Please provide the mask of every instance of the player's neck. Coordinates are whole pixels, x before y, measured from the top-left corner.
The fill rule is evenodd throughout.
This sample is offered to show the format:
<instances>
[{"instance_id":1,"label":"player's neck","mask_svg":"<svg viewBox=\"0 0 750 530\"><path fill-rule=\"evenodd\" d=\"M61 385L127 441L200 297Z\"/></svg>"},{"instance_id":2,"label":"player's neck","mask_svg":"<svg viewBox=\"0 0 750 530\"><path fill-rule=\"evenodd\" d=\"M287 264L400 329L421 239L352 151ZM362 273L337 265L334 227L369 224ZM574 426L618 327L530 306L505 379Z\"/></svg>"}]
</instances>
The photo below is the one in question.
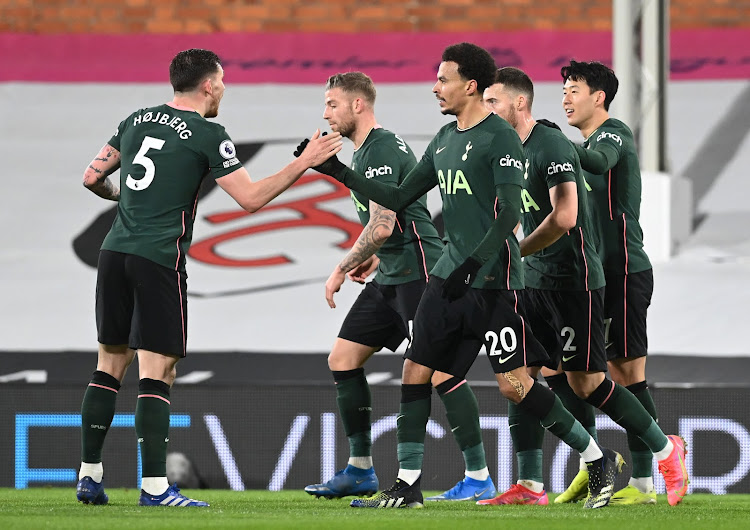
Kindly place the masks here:
<instances>
[{"instance_id":1,"label":"player's neck","mask_svg":"<svg viewBox=\"0 0 750 530\"><path fill-rule=\"evenodd\" d=\"M522 142L525 142L534 126L536 122L530 114L525 113L519 115L519 119L516 125L515 129L519 136Z\"/></svg>"},{"instance_id":2,"label":"player's neck","mask_svg":"<svg viewBox=\"0 0 750 530\"><path fill-rule=\"evenodd\" d=\"M359 148L364 142L373 129L379 127L374 115L362 119L358 122L354 132L350 138L354 145L355 150Z\"/></svg>"},{"instance_id":3,"label":"player's neck","mask_svg":"<svg viewBox=\"0 0 750 530\"><path fill-rule=\"evenodd\" d=\"M195 98L183 95L175 95L172 102L171 102L173 106L182 108L183 110L188 109L193 110L198 113L202 116L205 116L206 108L206 104L200 102Z\"/></svg>"},{"instance_id":4,"label":"player's neck","mask_svg":"<svg viewBox=\"0 0 750 530\"><path fill-rule=\"evenodd\" d=\"M579 128L585 140L606 121L609 117L608 112L603 110L600 112L595 112L589 120Z\"/></svg>"},{"instance_id":5,"label":"player's neck","mask_svg":"<svg viewBox=\"0 0 750 530\"><path fill-rule=\"evenodd\" d=\"M465 130L471 128L486 118L490 113L484 106L480 98L480 100L473 101L465 106L460 113L456 114L458 129Z\"/></svg>"}]
</instances>

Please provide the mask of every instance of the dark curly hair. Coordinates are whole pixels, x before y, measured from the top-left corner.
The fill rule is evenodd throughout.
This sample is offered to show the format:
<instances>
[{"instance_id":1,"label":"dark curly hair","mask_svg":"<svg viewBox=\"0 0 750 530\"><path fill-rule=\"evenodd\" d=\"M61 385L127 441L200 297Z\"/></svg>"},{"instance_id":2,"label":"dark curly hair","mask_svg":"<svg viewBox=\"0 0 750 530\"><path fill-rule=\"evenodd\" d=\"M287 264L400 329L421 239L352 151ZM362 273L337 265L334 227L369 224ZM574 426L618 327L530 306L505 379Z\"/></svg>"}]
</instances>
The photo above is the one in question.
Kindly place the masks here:
<instances>
[{"instance_id":1,"label":"dark curly hair","mask_svg":"<svg viewBox=\"0 0 750 530\"><path fill-rule=\"evenodd\" d=\"M189 92L195 90L203 80L218 72L221 61L217 54L211 51L203 49L189 49L180 52L175 56L171 62L169 69L170 81L175 92Z\"/></svg>"},{"instance_id":2,"label":"dark curly hair","mask_svg":"<svg viewBox=\"0 0 750 530\"><path fill-rule=\"evenodd\" d=\"M497 67L493 58L488 51L472 43L464 42L449 46L443 51L442 58L442 62L457 62L459 75L465 80L475 80L477 84L477 89L480 97L485 89L494 83L495 72Z\"/></svg>"},{"instance_id":3,"label":"dark curly hair","mask_svg":"<svg viewBox=\"0 0 750 530\"><path fill-rule=\"evenodd\" d=\"M601 63L597 62L579 62L571 59L570 64L561 68L561 74L564 84L568 79L585 82L589 87L591 92L602 90L605 94L604 109L608 111L610 104L616 95L619 84L618 80L612 69Z\"/></svg>"}]
</instances>

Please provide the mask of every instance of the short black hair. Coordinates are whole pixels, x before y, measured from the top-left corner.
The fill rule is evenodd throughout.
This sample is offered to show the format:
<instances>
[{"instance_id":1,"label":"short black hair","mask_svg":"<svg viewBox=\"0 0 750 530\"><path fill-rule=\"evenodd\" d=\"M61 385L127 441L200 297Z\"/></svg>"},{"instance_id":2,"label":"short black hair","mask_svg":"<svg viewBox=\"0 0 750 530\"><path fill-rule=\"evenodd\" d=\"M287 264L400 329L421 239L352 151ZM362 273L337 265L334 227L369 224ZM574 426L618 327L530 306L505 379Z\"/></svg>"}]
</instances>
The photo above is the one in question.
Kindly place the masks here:
<instances>
[{"instance_id":1,"label":"short black hair","mask_svg":"<svg viewBox=\"0 0 750 530\"><path fill-rule=\"evenodd\" d=\"M493 58L488 51L472 43L464 42L449 46L443 51L442 58L442 62L457 62L459 75L465 80L475 80L480 97L485 89L494 83L495 71L497 67Z\"/></svg>"},{"instance_id":2,"label":"short black hair","mask_svg":"<svg viewBox=\"0 0 750 530\"><path fill-rule=\"evenodd\" d=\"M376 90L373 82L371 78L362 72L355 71L335 74L329 77L326 84L325 89L328 90L335 88L340 88L345 92L361 95L368 103L371 107L374 106L376 95Z\"/></svg>"},{"instance_id":3,"label":"short black hair","mask_svg":"<svg viewBox=\"0 0 750 530\"><path fill-rule=\"evenodd\" d=\"M513 67L504 67L496 70L494 83L501 83L506 88L522 94L526 97L529 110L531 110L534 97L534 89L533 84L530 78L523 70Z\"/></svg>"},{"instance_id":4,"label":"short black hair","mask_svg":"<svg viewBox=\"0 0 750 530\"><path fill-rule=\"evenodd\" d=\"M203 49L189 49L179 52L171 61L169 69L170 81L175 92L189 92L195 90L201 82L218 71L221 61L217 54L211 51Z\"/></svg>"},{"instance_id":5,"label":"short black hair","mask_svg":"<svg viewBox=\"0 0 750 530\"><path fill-rule=\"evenodd\" d=\"M597 62L579 62L571 59L570 64L561 68L561 74L564 83L569 79L576 81L583 81L588 85L592 93L600 90L605 92L604 110L608 110L610 105L616 94L619 84L618 80L612 69L601 63Z\"/></svg>"}]
</instances>

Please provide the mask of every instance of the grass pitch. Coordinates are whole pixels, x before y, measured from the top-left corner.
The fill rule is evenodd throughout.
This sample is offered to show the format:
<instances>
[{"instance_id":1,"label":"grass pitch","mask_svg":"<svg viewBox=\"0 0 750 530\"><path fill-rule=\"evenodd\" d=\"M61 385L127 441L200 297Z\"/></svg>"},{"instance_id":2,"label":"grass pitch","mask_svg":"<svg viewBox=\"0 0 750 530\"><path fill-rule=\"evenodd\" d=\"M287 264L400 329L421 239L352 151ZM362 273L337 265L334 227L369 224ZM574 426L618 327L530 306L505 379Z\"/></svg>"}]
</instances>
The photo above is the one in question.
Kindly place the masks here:
<instances>
[{"instance_id":1,"label":"grass pitch","mask_svg":"<svg viewBox=\"0 0 750 530\"><path fill-rule=\"evenodd\" d=\"M87 506L76 502L74 488L33 488L25 490L0 489L0 529L13 528L104 528L173 529L182 530L194 528L260 528L304 530L313 529L346 529L361 530L379 528L449 530L502 528L513 529L605 529L636 528L641 529L750 528L750 495L689 495L679 507L669 507L665 496L659 496L657 505L624 507L612 506L596 510L583 510L581 504L567 505L486 507L468 503L428 503L425 509L350 509L348 499L330 500L316 499L300 491L255 491L237 492L221 490L185 491L186 495L210 502L211 508L183 508L137 507L137 490L107 489L110 501L108 506Z\"/></svg>"}]
</instances>

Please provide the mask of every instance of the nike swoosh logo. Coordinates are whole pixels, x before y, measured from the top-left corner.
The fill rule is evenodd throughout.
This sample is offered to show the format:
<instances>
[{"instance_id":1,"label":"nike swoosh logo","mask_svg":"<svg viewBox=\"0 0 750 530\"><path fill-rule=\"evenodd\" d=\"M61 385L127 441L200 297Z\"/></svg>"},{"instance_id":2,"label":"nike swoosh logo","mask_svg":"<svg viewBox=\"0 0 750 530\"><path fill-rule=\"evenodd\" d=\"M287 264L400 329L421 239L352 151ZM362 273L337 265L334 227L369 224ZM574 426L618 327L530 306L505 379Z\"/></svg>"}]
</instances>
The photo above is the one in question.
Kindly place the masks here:
<instances>
[{"instance_id":1,"label":"nike swoosh logo","mask_svg":"<svg viewBox=\"0 0 750 530\"><path fill-rule=\"evenodd\" d=\"M508 427L510 428L520 425L519 423L513 423L515 424L510 424Z\"/></svg>"},{"instance_id":2,"label":"nike swoosh logo","mask_svg":"<svg viewBox=\"0 0 750 530\"><path fill-rule=\"evenodd\" d=\"M613 342L609 342L605 344L605 349L606 349L610 348L613 344Z\"/></svg>"},{"instance_id":3,"label":"nike swoosh logo","mask_svg":"<svg viewBox=\"0 0 750 530\"><path fill-rule=\"evenodd\" d=\"M476 500L480 498L488 489L489 488L485 488L485 489L479 492L475 492L474 495L474 499Z\"/></svg>"},{"instance_id":4,"label":"nike swoosh logo","mask_svg":"<svg viewBox=\"0 0 750 530\"><path fill-rule=\"evenodd\" d=\"M577 354L575 354L569 357L564 357L562 358L563 362L567 362L574 358Z\"/></svg>"},{"instance_id":5,"label":"nike swoosh logo","mask_svg":"<svg viewBox=\"0 0 750 530\"><path fill-rule=\"evenodd\" d=\"M446 147L440 147L442 148L438 148L435 152L436 155L443 151Z\"/></svg>"},{"instance_id":6,"label":"nike swoosh logo","mask_svg":"<svg viewBox=\"0 0 750 530\"><path fill-rule=\"evenodd\" d=\"M503 359L501 356L498 360L500 364L503 364L511 359L517 352L514 352L514 353Z\"/></svg>"},{"instance_id":7,"label":"nike swoosh logo","mask_svg":"<svg viewBox=\"0 0 750 530\"><path fill-rule=\"evenodd\" d=\"M460 426L458 426L453 428L452 427L451 432L455 432L456 430L460 428Z\"/></svg>"},{"instance_id":8,"label":"nike swoosh logo","mask_svg":"<svg viewBox=\"0 0 750 530\"><path fill-rule=\"evenodd\" d=\"M355 484L358 485L359 485L365 481L367 479L358 479L360 480L355 480Z\"/></svg>"},{"instance_id":9,"label":"nike swoosh logo","mask_svg":"<svg viewBox=\"0 0 750 530\"><path fill-rule=\"evenodd\" d=\"M406 416L402 415L398 415L396 419L397 419L397 421Z\"/></svg>"}]
</instances>

